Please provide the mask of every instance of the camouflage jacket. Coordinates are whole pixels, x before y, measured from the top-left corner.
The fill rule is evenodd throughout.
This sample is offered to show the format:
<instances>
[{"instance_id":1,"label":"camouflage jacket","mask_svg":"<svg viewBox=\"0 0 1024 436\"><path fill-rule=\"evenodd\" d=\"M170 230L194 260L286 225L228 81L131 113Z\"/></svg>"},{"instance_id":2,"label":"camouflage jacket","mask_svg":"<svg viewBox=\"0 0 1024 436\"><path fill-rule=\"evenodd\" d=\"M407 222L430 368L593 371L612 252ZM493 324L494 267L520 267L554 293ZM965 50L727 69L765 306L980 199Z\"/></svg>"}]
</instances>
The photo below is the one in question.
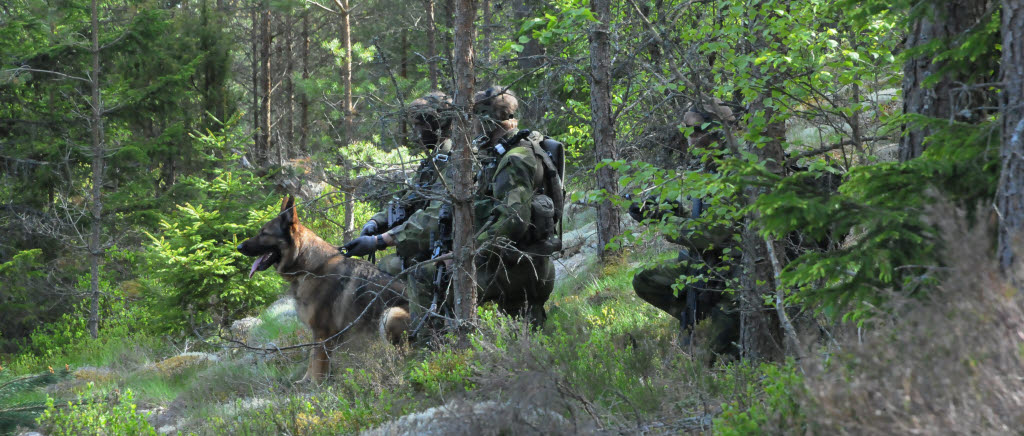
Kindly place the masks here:
<instances>
[{"instance_id":1,"label":"camouflage jacket","mask_svg":"<svg viewBox=\"0 0 1024 436\"><path fill-rule=\"evenodd\" d=\"M437 197L444 194L444 172L451 153L452 143L451 139L445 139L435 150L429 158L424 158L421 162L408 186L395 193L394 199L404 208L405 217L412 217L417 211L427 208L431 202L431 197ZM389 219L389 210L386 209L375 214L371 219L377 223L379 231L383 232L395 228L398 224Z\"/></svg>"},{"instance_id":2,"label":"camouflage jacket","mask_svg":"<svg viewBox=\"0 0 1024 436\"><path fill-rule=\"evenodd\" d=\"M426 207L416 211L404 222L390 230L396 242L396 253L402 258L407 261L419 262L430 259L432 254L432 241L436 236L439 226L440 209L445 204L440 200L432 200Z\"/></svg>"},{"instance_id":3,"label":"camouflage jacket","mask_svg":"<svg viewBox=\"0 0 1024 436\"><path fill-rule=\"evenodd\" d=\"M477 188L474 200L474 208L478 243L503 237L515 242L521 242L527 233L531 218L531 201L534 194L543 182L544 172L543 165L535 154L535 141L523 140L518 144L509 144L506 152L500 153L498 147L485 147L478 153L481 167L477 175ZM515 136L515 131L506 132L505 139ZM530 135L541 135L538 131Z\"/></svg>"},{"instance_id":4,"label":"camouflage jacket","mask_svg":"<svg viewBox=\"0 0 1024 436\"><path fill-rule=\"evenodd\" d=\"M671 228L679 229L678 236L665 235L668 241L702 252L714 249L720 249L732 244L732 236L739 230L727 225L716 225L708 226L693 218L692 212L694 201L683 196L675 199L662 199L658 197L649 198L642 203L634 202L629 208L629 215L638 222L649 219L667 222Z\"/></svg>"}]
</instances>

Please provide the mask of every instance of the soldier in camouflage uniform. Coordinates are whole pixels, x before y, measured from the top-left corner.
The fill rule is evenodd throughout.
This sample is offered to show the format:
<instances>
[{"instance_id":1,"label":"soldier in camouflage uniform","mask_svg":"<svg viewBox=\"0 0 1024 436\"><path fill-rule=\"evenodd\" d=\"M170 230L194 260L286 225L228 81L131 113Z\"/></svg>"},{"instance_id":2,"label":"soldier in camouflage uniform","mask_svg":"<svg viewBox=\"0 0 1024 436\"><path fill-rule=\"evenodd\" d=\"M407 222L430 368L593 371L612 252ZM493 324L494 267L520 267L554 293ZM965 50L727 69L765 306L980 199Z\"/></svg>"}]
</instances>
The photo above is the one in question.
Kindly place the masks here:
<instances>
[{"instance_id":1,"label":"soldier in camouflage uniform","mask_svg":"<svg viewBox=\"0 0 1024 436\"><path fill-rule=\"evenodd\" d=\"M540 132L519 131L518 122L514 117L518 104L516 97L504 87L493 86L474 95L474 110L477 128L483 134L475 140L481 167L477 176L477 189L474 201L476 241L482 250L476 261L477 266L478 298L480 302L495 301L505 313L526 315L537 326L546 320L544 305L554 288L554 266L550 253L561 248L551 245L539 228L551 225L541 223L550 218L554 212L551 199L544 195L545 171L539 146Z\"/></svg>"},{"instance_id":2,"label":"soldier in camouflage uniform","mask_svg":"<svg viewBox=\"0 0 1024 436\"><path fill-rule=\"evenodd\" d=\"M683 195L672 199L654 198L635 203L629 209L630 216L637 221L666 219L685 231L677 238L667 238L683 247L674 261L641 271L634 276L633 287L638 297L680 320L683 343L688 345L696 322L710 317L713 327L711 349L718 354L735 353L734 343L738 338L738 318L732 309L733 303L722 291L725 287L724 278L715 276L715 272L722 264L723 250L732 244L732 237L738 231L730 226L692 228L688 221L698 219L704 206L701 199L691 199ZM706 148L723 141L720 124L714 120L735 121L731 110L716 99L705 112L692 107L683 115L683 125L695 129L688 139L690 154L698 148ZM682 276L701 276L706 279L680 286L675 283ZM686 162L687 169L707 171L699 162Z\"/></svg>"},{"instance_id":3,"label":"soldier in camouflage uniform","mask_svg":"<svg viewBox=\"0 0 1024 436\"><path fill-rule=\"evenodd\" d=\"M451 136L451 124L455 110L448 96L440 92L433 92L410 103L409 111L414 127L419 135L419 143L427 154L422 160L409 187L398 192L386 210L377 213L362 227L361 236L343 245L343 250L347 256L364 256L393 245L397 253L383 257L377 265L383 271L396 276L405 270L431 258L431 235L437 231L440 210L446 197L444 181L448 176L447 167L452 145ZM433 282L435 267L430 263L425 263L406 272L407 292L410 302L410 311L416 320L430 304L435 291Z\"/></svg>"}]
</instances>

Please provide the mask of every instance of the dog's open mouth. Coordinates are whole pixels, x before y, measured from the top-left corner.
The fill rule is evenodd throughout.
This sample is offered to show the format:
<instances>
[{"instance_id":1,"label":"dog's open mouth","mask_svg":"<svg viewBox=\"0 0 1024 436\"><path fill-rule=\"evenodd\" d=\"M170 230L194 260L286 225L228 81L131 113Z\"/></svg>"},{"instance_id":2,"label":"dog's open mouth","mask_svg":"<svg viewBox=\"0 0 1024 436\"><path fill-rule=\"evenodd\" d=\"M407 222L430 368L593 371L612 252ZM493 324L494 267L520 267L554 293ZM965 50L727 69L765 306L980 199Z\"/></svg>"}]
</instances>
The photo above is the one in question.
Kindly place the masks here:
<instances>
[{"instance_id":1,"label":"dog's open mouth","mask_svg":"<svg viewBox=\"0 0 1024 436\"><path fill-rule=\"evenodd\" d=\"M265 270L269 268L280 260L280 253L275 250L259 256L254 262L251 267L248 277L251 278L256 272Z\"/></svg>"}]
</instances>

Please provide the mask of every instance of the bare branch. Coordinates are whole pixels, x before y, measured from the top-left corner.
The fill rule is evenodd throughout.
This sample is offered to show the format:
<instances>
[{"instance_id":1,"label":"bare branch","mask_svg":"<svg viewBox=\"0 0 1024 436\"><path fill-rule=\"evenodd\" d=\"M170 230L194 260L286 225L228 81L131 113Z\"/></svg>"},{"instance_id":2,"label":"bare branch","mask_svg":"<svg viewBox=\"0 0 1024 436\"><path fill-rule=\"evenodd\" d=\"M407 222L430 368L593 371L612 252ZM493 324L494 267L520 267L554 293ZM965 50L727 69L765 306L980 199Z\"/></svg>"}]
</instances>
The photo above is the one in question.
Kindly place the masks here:
<instances>
[{"instance_id":1,"label":"bare branch","mask_svg":"<svg viewBox=\"0 0 1024 436\"><path fill-rule=\"evenodd\" d=\"M14 69L2 70L3 73L11 73L13 74L21 71L38 73L54 75L65 79L75 80L90 83L89 79L77 76L74 76L54 71L48 70L43 70L22 66Z\"/></svg>"}]
</instances>

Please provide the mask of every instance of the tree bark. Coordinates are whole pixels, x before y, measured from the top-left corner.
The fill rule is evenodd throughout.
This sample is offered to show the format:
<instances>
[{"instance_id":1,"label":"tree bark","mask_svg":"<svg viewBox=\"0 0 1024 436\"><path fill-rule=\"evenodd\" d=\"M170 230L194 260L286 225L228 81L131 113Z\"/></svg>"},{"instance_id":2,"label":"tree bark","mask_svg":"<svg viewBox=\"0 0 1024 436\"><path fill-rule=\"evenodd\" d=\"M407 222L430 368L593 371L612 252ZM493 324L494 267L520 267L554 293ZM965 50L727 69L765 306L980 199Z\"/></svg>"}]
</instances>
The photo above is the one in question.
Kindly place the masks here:
<instances>
[{"instance_id":1,"label":"tree bark","mask_svg":"<svg viewBox=\"0 0 1024 436\"><path fill-rule=\"evenodd\" d=\"M492 19L491 4L491 0L483 0L482 5L483 27L482 32L481 45L479 61L486 67L490 65L491 57L491 47L493 39Z\"/></svg>"},{"instance_id":2,"label":"tree bark","mask_svg":"<svg viewBox=\"0 0 1024 436\"><path fill-rule=\"evenodd\" d=\"M258 126L259 134L257 145L257 159L260 167L266 167L269 162L271 145L270 127L271 123L271 92L272 86L270 65L271 61L270 51L271 47L270 12L268 0L264 0L261 6L260 15L260 39L261 43L259 60L260 68L261 99Z\"/></svg>"},{"instance_id":3,"label":"tree bark","mask_svg":"<svg viewBox=\"0 0 1024 436\"><path fill-rule=\"evenodd\" d=\"M428 61L428 72L432 90L438 90L438 69L437 65L438 57L436 45L436 28L434 16L434 0L425 0L426 16L426 28L428 43L427 51Z\"/></svg>"},{"instance_id":4,"label":"tree bark","mask_svg":"<svg viewBox=\"0 0 1024 436\"><path fill-rule=\"evenodd\" d=\"M536 39L530 36L530 40L523 45L523 51L519 54L518 65L524 74L538 67L542 64L542 57L544 54L544 49ZM517 0L517 3L514 15L518 23L522 23L523 21L532 17L540 5L536 0ZM593 10L593 2L591 7Z\"/></svg>"},{"instance_id":5,"label":"tree bark","mask_svg":"<svg viewBox=\"0 0 1024 436\"><path fill-rule=\"evenodd\" d=\"M100 92L100 48L98 40L99 28L99 14L97 0L91 0L91 11L92 45L91 49L92 61L92 71L90 76L91 104L92 108L91 113L92 152L93 156L92 163L91 211L92 217L90 237L88 244L91 276L90 285L91 304L88 325L89 332L93 338L98 338L99 306L100 293L99 286L100 265L103 261L104 253L101 243L102 223L102 193L104 161L105 154L103 116L103 104Z\"/></svg>"},{"instance_id":6,"label":"tree bark","mask_svg":"<svg viewBox=\"0 0 1024 436\"><path fill-rule=\"evenodd\" d=\"M346 149L352 145L354 136L354 109L352 105L352 55L350 15L350 5L348 0L339 0L342 17L342 33L345 56L342 68L342 77L344 88L344 145ZM343 163L345 192L344 217L344 240L350 240L354 232L354 222L355 184L351 173L353 167L350 159L346 158Z\"/></svg>"},{"instance_id":7,"label":"tree bark","mask_svg":"<svg viewBox=\"0 0 1024 436\"><path fill-rule=\"evenodd\" d=\"M304 155L308 155L310 151L308 146L309 126L309 98L306 92L302 92L300 98L300 142L299 147ZM302 48L301 52L302 62L302 77L304 82L309 79L309 48L310 44L309 29L309 10L307 9L302 16L302 27L301 40Z\"/></svg>"},{"instance_id":8,"label":"tree bark","mask_svg":"<svg viewBox=\"0 0 1024 436\"><path fill-rule=\"evenodd\" d=\"M944 75L934 86L925 87L923 82L930 77L943 74L942 69L947 63L943 61L935 61L931 53L906 60L904 67L903 93L904 97L903 110L905 114L919 114L934 118L947 119L953 117L957 111L953 90L970 82L969 78L975 72L969 71L953 75ZM910 49L921 46L937 39L948 39L962 34L976 25L988 9L989 0L949 0L941 2L933 2L932 9L914 21L907 36L906 47ZM899 157L902 162L918 157L923 153L926 147L923 140L933 133L932 129L904 126L904 134L900 142Z\"/></svg>"},{"instance_id":9,"label":"tree bark","mask_svg":"<svg viewBox=\"0 0 1024 436\"><path fill-rule=\"evenodd\" d=\"M285 67L284 88L285 107L284 124L284 140L280 146L284 149L284 157L289 158L293 155L294 141L294 119L295 105L293 77L294 71L294 59L292 47L292 33L293 21L290 13L286 13L284 17L283 42Z\"/></svg>"},{"instance_id":10,"label":"tree bark","mask_svg":"<svg viewBox=\"0 0 1024 436\"><path fill-rule=\"evenodd\" d=\"M773 272L768 251L756 229L757 215L750 215L746 217L741 240L742 266L739 291L741 324L740 339L741 357L751 360L779 360L783 353L779 319L765 308L764 297L774 295L773 282ZM769 170L778 174L784 170L777 163L783 162L785 157L782 146L785 136L785 127L783 123L776 122L767 124L762 135L771 139L761 147L751 143L747 151L756 155L760 162L764 162ZM751 113L762 113L765 118L770 120L774 114L774 110L764 105L764 95L751 103ZM751 186L744 189L747 204L753 204L763 192L763 188Z\"/></svg>"},{"instance_id":11,"label":"tree bark","mask_svg":"<svg viewBox=\"0 0 1024 436\"><path fill-rule=\"evenodd\" d=\"M794 357L798 363L802 357L802 346L795 329L786 312L785 299L785 290L781 282L781 276L782 268L778 253L784 253L782 246L771 238L766 237L764 240L773 271L773 279L775 290L775 297L776 313L785 336L786 344L786 354Z\"/></svg>"},{"instance_id":12,"label":"tree bark","mask_svg":"<svg viewBox=\"0 0 1024 436\"><path fill-rule=\"evenodd\" d=\"M590 57L591 69L590 74L592 121L592 128L598 162L617 159L614 123L611 107L611 78L610 33L611 12L609 0L590 0L590 8L599 21L592 25L590 32ZM606 198L597 207L598 244L601 248L600 255L603 260L607 260L617 254L619 250L610 249L609 244L613 238L621 233L619 211L613 203ZM605 166L597 170L597 186L608 195L618 194L617 174L610 166Z\"/></svg>"},{"instance_id":13,"label":"tree bark","mask_svg":"<svg viewBox=\"0 0 1024 436\"><path fill-rule=\"evenodd\" d=\"M404 79L408 79L408 67L409 63L408 54L409 49L408 38L408 29L402 29L401 32L400 55L400 61L399 76ZM409 137L407 117L400 117L399 123L400 125L400 137L402 142L405 144Z\"/></svg>"},{"instance_id":14,"label":"tree bark","mask_svg":"<svg viewBox=\"0 0 1024 436\"><path fill-rule=\"evenodd\" d=\"M1001 96L1002 130L1002 145L1001 150L1002 166L996 200L999 217L997 257L1003 272L1009 277L1013 277L1016 255L1015 250L1021 243L1020 232L1024 224L1024 0L1002 0L1002 47L1001 72L1004 91Z\"/></svg>"},{"instance_id":15,"label":"tree bark","mask_svg":"<svg viewBox=\"0 0 1024 436\"><path fill-rule=\"evenodd\" d=\"M475 85L473 41L475 37L475 27L476 7L473 0L456 0L455 9L455 55L454 59L455 103L459 111L455 132L454 151L456 162L453 201L453 224L454 268L452 281L454 289L454 298L456 315L462 325L475 321L477 293L475 254L476 247L473 229L473 207L474 183L473 164L474 156L470 142L472 134L468 117L472 112L473 96Z\"/></svg>"},{"instance_id":16,"label":"tree bark","mask_svg":"<svg viewBox=\"0 0 1024 436\"><path fill-rule=\"evenodd\" d=\"M443 70L439 67L438 73L439 73L438 81L439 85L445 87L454 86L454 78L451 82L440 76L442 71L454 70L454 60L455 55L453 37L454 30L456 29L455 20L455 13L456 11L455 0L444 0L446 13L444 14L447 27L449 31L444 32L444 46L440 48L438 54L440 57L443 52L443 57L438 58L439 62L443 60L448 60L448 67ZM439 84L443 79L447 83Z\"/></svg>"},{"instance_id":17,"label":"tree bark","mask_svg":"<svg viewBox=\"0 0 1024 436\"><path fill-rule=\"evenodd\" d=\"M251 65L252 91L253 136L253 150L252 159L254 164L261 165L261 151L264 147L262 134L260 129L262 116L261 117L262 107L260 104L261 85L260 74L259 48L261 39L260 32L261 5L254 5L250 13L252 30L251 41L251 51L252 61Z\"/></svg>"}]
</instances>

